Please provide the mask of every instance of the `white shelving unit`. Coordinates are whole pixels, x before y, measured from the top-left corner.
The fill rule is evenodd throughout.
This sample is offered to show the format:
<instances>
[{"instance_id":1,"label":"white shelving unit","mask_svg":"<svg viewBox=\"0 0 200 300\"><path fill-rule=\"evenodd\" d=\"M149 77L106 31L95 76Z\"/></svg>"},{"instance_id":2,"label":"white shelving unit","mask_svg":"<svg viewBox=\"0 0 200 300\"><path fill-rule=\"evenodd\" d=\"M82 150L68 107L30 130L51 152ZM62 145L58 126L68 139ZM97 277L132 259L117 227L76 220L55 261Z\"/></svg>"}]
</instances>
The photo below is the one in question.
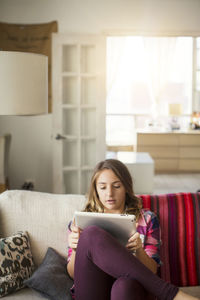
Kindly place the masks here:
<instances>
[{"instance_id":1,"label":"white shelving unit","mask_svg":"<svg viewBox=\"0 0 200 300\"><path fill-rule=\"evenodd\" d=\"M105 52L105 38L100 36L71 36L64 34L54 34L53 37L53 133L54 140L53 153L53 189L54 193L83 194L87 192L93 168L97 162L105 158Z\"/></svg>"}]
</instances>

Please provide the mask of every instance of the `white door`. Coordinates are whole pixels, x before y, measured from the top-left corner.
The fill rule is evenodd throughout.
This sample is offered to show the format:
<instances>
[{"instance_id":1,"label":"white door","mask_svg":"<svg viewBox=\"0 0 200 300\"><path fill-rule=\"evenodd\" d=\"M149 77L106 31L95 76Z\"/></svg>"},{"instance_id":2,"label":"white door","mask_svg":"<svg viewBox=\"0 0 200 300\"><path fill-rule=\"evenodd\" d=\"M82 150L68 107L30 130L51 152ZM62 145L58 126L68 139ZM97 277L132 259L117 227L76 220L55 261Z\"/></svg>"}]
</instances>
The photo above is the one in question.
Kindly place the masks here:
<instances>
[{"instance_id":1,"label":"white door","mask_svg":"<svg viewBox=\"0 0 200 300\"><path fill-rule=\"evenodd\" d=\"M95 165L99 161L105 159L105 102L106 98L105 87L105 70L106 48L106 41L105 37L92 35L86 36L79 35L53 34L53 54L52 59L53 75L52 79L53 83L53 136L54 140L53 145L53 193L84 194L87 192L90 178Z\"/></svg>"}]
</instances>

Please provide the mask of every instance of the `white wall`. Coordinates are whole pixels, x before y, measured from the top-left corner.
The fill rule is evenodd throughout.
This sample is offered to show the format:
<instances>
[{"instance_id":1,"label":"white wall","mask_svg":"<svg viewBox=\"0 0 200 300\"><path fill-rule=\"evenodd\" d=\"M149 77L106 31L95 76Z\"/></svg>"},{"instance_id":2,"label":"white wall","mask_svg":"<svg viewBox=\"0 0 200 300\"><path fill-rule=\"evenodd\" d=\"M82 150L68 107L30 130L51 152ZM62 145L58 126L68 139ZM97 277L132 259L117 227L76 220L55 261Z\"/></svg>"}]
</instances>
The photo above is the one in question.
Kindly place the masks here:
<instances>
[{"instance_id":1,"label":"white wall","mask_svg":"<svg viewBox=\"0 0 200 300\"><path fill-rule=\"evenodd\" d=\"M138 29L155 30L159 29L166 30L195 31L200 29L200 21L199 17L200 5L200 0L41 0L0 0L0 20L3 21L21 23L30 23L45 22L55 20L59 21L59 30L62 32L70 31L71 32L101 32L108 29Z\"/></svg>"},{"instance_id":2,"label":"white wall","mask_svg":"<svg viewBox=\"0 0 200 300\"><path fill-rule=\"evenodd\" d=\"M123 30L150 31L154 32L159 31L170 33L185 32L185 33L200 32L200 0L55 0L0 0L0 21L14 23L39 23L48 22L54 20L58 20L59 32L82 33L96 33L109 32ZM20 188L23 183L26 179L32 179L35 183L36 190L50 192L52 191L52 142L51 133L52 117L51 114L46 116L28 117L0 117L0 134L11 132L12 136L9 173L11 188Z\"/></svg>"},{"instance_id":3,"label":"white wall","mask_svg":"<svg viewBox=\"0 0 200 300\"><path fill-rule=\"evenodd\" d=\"M47 115L45 116L31 116L27 117L21 116L0 116L0 134L7 133L11 133L11 143L9 157L9 180L11 188L20 188L26 179L34 182L36 190L43 191L51 191L52 181L52 165L51 161L52 153L51 124L52 115Z\"/></svg>"}]
</instances>

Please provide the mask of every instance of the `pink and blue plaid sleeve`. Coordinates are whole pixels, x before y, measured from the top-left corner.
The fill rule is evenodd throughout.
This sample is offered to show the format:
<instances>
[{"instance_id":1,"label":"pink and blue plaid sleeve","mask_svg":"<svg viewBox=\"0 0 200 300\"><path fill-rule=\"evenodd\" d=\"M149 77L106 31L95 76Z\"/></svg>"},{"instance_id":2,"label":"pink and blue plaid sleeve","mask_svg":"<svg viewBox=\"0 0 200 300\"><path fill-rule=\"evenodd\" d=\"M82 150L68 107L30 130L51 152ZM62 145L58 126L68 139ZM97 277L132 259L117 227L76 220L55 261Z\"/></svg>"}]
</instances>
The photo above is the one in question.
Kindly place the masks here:
<instances>
[{"instance_id":1,"label":"pink and blue plaid sleeve","mask_svg":"<svg viewBox=\"0 0 200 300\"><path fill-rule=\"evenodd\" d=\"M71 258L72 252L72 247L71 249L68 245L68 251L67 249L68 253L67 262L69 262ZM70 221L69 225L68 223L68 228L67 232L68 236L71 232L71 225L72 221Z\"/></svg>"},{"instance_id":2,"label":"pink and blue plaid sleeve","mask_svg":"<svg viewBox=\"0 0 200 300\"><path fill-rule=\"evenodd\" d=\"M159 266L161 263L160 256L159 254L161 241L160 238L160 229L159 222L156 215L153 212L149 211L143 211L142 221L137 225L139 225L137 230L139 233L144 235L143 243L143 247L148 256L155 260Z\"/></svg>"},{"instance_id":3,"label":"pink and blue plaid sleeve","mask_svg":"<svg viewBox=\"0 0 200 300\"><path fill-rule=\"evenodd\" d=\"M160 228L159 223L157 217L153 212L149 212L147 215L147 232L146 237L144 243L144 248L145 252L159 264L161 264L159 252L160 248Z\"/></svg>"}]
</instances>

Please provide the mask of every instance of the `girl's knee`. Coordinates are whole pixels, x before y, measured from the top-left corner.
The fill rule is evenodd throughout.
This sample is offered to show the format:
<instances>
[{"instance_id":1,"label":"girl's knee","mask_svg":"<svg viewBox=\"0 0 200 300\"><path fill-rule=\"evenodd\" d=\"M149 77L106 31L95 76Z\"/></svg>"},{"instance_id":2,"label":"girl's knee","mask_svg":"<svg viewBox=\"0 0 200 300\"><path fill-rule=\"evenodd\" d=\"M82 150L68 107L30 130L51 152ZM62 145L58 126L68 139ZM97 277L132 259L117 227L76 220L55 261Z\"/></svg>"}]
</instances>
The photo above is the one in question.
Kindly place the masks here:
<instances>
[{"instance_id":1,"label":"girl's knee","mask_svg":"<svg viewBox=\"0 0 200 300\"><path fill-rule=\"evenodd\" d=\"M111 299L116 299L114 300L123 299L132 299L136 300L141 299L145 299L145 291L144 289L137 280L121 277L117 279L116 280L112 286L111 295Z\"/></svg>"},{"instance_id":2,"label":"girl's knee","mask_svg":"<svg viewBox=\"0 0 200 300\"><path fill-rule=\"evenodd\" d=\"M140 285L137 280L127 278L123 277L121 277L117 279L116 280L113 285L113 289L125 290L127 291L128 290L139 287Z\"/></svg>"}]
</instances>

